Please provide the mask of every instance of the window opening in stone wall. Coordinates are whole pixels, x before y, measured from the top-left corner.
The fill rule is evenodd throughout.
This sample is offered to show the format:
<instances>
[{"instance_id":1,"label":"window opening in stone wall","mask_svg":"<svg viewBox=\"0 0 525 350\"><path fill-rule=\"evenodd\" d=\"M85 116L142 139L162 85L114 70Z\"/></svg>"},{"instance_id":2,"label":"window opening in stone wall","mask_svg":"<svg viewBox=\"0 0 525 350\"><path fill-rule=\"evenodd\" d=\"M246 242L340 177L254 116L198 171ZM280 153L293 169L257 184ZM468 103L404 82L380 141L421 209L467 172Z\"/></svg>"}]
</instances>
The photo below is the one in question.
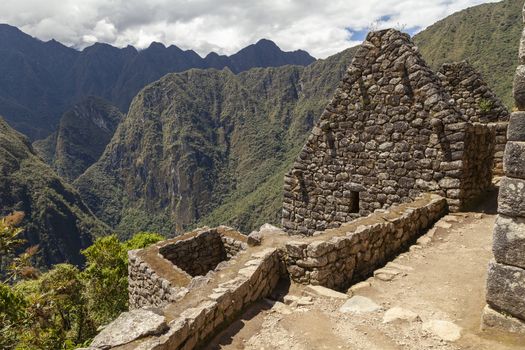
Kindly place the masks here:
<instances>
[{"instance_id":1,"label":"window opening in stone wall","mask_svg":"<svg viewBox=\"0 0 525 350\"><path fill-rule=\"evenodd\" d=\"M360 209L359 208L359 192L355 191L351 191L351 195L350 210L351 213L359 213Z\"/></svg>"}]
</instances>

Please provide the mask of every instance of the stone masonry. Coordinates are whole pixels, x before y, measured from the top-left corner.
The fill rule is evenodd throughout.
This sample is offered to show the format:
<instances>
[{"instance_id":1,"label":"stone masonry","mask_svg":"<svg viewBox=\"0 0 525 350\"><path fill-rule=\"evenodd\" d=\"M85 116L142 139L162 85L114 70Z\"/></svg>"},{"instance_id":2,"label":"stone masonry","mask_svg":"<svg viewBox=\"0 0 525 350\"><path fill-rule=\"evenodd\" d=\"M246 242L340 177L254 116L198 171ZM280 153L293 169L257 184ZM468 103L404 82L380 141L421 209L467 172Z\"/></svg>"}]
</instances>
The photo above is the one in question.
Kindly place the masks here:
<instances>
[{"instance_id":1,"label":"stone masonry","mask_svg":"<svg viewBox=\"0 0 525 350\"><path fill-rule=\"evenodd\" d=\"M440 196L427 194L414 202L394 207L387 211L376 213L364 219L358 219L350 223L343 224L340 228L326 231L313 241L289 241L285 246L286 265L291 278L295 282L303 284L321 285L332 289L345 290L352 284L367 278L373 271L386 263L406 248L447 212L446 200ZM334 232L333 238L327 239L325 235L329 236Z\"/></svg>"},{"instance_id":2,"label":"stone masonry","mask_svg":"<svg viewBox=\"0 0 525 350\"><path fill-rule=\"evenodd\" d=\"M482 322L482 329L496 329L525 334L525 31L524 31L519 51L519 64L514 81L514 94L517 110L511 114L507 136L508 141L504 157L504 168L505 176L501 181L498 202L498 217L495 224L493 242L494 260L490 262L488 270L486 299L488 304L483 311ZM522 13L525 25L525 6Z\"/></svg>"},{"instance_id":3,"label":"stone masonry","mask_svg":"<svg viewBox=\"0 0 525 350\"><path fill-rule=\"evenodd\" d=\"M421 193L433 192L447 198L449 207L453 212L462 209L490 186L496 131L473 126L448 93L439 77L428 67L408 35L391 29L370 33L356 53L343 81L312 131L291 170L285 175L282 225L289 233L310 235L317 231L337 227L344 223L396 204L411 201Z\"/></svg>"},{"instance_id":4,"label":"stone masonry","mask_svg":"<svg viewBox=\"0 0 525 350\"><path fill-rule=\"evenodd\" d=\"M290 237L284 232L276 228L262 228L258 233L261 240L257 245L247 246L237 238L238 232L223 226L214 229L202 228L143 249L130 252L130 311L122 314L94 339L89 350L127 349L160 350L195 349L205 344L207 340L236 319L252 303L271 294L280 278L289 278L298 283L320 285L340 289L371 274L373 270L385 263L413 242L446 213L447 204L445 198L432 194L424 194L411 203L403 204L324 232L316 237ZM189 264L203 242L216 242L219 236L227 244L239 241L241 249L228 260L221 262L204 276L192 277L161 255L160 250L178 251L186 255L186 260L181 254L179 261ZM161 301L158 295L166 295ZM218 255L209 251L205 254ZM172 294L172 299L164 300Z\"/></svg>"},{"instance_id":5,"label":"stone masonry","mask_svg":"<svg viewBox=\"0 0 525 350\"><path fill-rule=\"evenodd\" d=\"M509 117L509 112L502 102L488 86L479 72L478 72L466 61L444 64L441 68L438 74L442 81L445 88L454 101L460 112L468 118L468 121L474 124L479 123L485 125L494 130L495 135L494 158L494 174L501 175L503 171L503 155L506 143L506 135Z\"/></svg>"},{"instance_id":6,"label":"stone masonry","mask_svg":"<svg viewBox=\"0 0 525 350\"><path fill-rule=\"evenodd\" d=\"M204 227L169 240L163 241L146 249L129 251L128 255L129 263L129 305L130 309L145 307L161 307L180 300L191 290L207 283L214 273L228 266L230 260L240 252L247 248L247 238L231 228L222 226L215 228Z\"/></svg>"}]
</instances>

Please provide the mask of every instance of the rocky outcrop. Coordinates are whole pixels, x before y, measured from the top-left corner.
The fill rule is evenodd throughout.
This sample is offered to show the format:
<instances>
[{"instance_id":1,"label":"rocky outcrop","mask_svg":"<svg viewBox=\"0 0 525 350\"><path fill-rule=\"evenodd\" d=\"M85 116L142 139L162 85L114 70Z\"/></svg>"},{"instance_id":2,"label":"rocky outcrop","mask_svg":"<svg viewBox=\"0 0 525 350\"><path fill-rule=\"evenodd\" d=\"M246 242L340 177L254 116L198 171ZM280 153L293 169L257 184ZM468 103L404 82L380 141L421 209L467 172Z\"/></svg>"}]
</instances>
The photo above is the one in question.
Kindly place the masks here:
<instances>
[{"instance_id":1,"label":"rocky outcrop","mask_svg":"<svg viewBox=\"0 0 525 350\"><path fill-rule=\"evenodd\" d=\"M38 265L49 266L59 263L67 262L77 265L81 265L83 261L80 251L91 245L93 238L108 233L109 229L94 216L81 199L77 191L65 182L47 165L39 158L25 137L11 128L0 117L0 216L8 215L15 211L22 211L26 214L21 225L24 229L23 238L27 240L29 245L39 245Z\"/></svg>"},{"instance_id":2,"label":"rocky outcrop","mask_svg":"<svg viewBox=\"0 0 525 350\"><path fill-rule=\"evenodd\" d=\"M99 159L124 115L117 108L101 98L89 97L76 104L62 115L57 131L47 138L34 143L35 150L56 170L59 175L68 181L73 181L79 176L90 166Z\"/></svg>"},{"instance_id":3,"label":"rocky outcrop","mask_svg":"<svg viewBox=\"0 0 525 350\"><path fill-rule=\"evenodd\" d=\"M460 210L491 186L492 168L496 131L484 125L471 125L467 116L461 113L438 77L426 64L408 35L392 30L370 33L355 55L339 88L314 127L292 168L285 176L282 224L292 234L310 234L340 225L392 205L412 200L423 192L434 192L447 198L451 210Z\"/></svg>"},{"instance_id":4,"label":"rocky outcrop","mask_svg":"<svg viewBox=\"0 0 525 350\"><path fill-rule=\"evenodd\" d=\"M504 158L504 165L505 175L500 184L500 192L498 200L498 217L495 224L493 249L495 261L490 262L488 270L486 299L488 304L484 310L482 318L482 329L496 329L525 334L525 229L523 223L525 219L525 162L525 136L523 126L525 122L525 74L525 60L523 56L523 42L525 35L524 31L519 55L520 65L517 70L514 87L514 95L518 111L512 113L508 129L508 141ZM525 25L525 5L523 11L523 20Z\"/></svg>"}]
</instances>

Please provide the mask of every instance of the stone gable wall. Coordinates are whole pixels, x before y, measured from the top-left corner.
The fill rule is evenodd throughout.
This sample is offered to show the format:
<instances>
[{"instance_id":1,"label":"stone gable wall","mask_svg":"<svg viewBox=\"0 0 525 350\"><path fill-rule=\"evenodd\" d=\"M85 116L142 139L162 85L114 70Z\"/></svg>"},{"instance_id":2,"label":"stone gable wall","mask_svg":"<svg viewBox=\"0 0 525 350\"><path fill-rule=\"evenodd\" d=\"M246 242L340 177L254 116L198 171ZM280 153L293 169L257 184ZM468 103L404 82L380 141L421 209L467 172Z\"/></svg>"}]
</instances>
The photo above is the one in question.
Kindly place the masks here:
<instances>
[{"instance_id":1,"label":"stone gable wall","mask_svg":"<svg viewBox=\"0 0 525 350\"><path fill-rule=\"evenodd\" d=\"M524 30L519 53L519 62L514 81L514 94L517 110L511 114L507 136L508 140L504 157L504 167L505 177L501 179L498 203L498 216L494 227L493 246L494 259L489 264L488 270L486 299L488 304L483 311L482 322L482 329L496 329L525 334L525 32ZM523 17L525 25L525 8L524 6Z\"/></svg>"},{"instance_id":2,"label":"stone gable wall","mask_svg":"<svg viewBox=\"0 0 525 350\"><path fill-rule=\"evenodd\" d=\"M503 154L507 140L506 135L510 114L507 108L489 87L484 80L480 73L475 70L467 61L443 64L438 74L442 81L445 88L454 101L462 114L472 123L480 123L487 126L495 131L494 166L494 173L500 175L503 173Z\"/></svg>"},{"instance_id":3,"label":"stone gable wall","mask_svg":"<svg viewBox=\"0 0 525 350\"><path fill-rule=\"evenodd\" d=\"M427 66L408 35L392 30L370 33L357 52L338 90L315 126L290 171L285 175L282 225L289 233L310 235L317 231L322 231L399 203L407 202L426 192L434 192L447 198L451 211L459 210L478 194L473 189L485 190L486 181L478 176L470 178L475 172L464 167L474 164L465 152L467 133L471 131L467 117L461 114L443 86L441 79ZM484 154L490 152L495 139L485 138L483 142L471 138L469 147L476 147ZM476 184L463 184L468 177Z\"/></svg>"}]
</instances>

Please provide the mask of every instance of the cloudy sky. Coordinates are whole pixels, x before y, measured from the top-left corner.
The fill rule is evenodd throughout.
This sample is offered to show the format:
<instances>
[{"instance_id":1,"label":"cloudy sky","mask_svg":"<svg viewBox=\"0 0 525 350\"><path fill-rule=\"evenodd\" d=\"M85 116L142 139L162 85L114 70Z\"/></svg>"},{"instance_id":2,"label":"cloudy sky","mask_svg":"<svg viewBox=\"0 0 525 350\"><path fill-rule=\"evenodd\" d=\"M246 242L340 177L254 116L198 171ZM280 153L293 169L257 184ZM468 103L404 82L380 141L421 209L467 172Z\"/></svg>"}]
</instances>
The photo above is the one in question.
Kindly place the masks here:
<instances>
[{"instance_id":1,"label":"cloudy sky","mask_svg":"<svg viewBox=\"0 0 525 350\"><path fill-rule=\"evenodd\" d=\"M17 26L27 33L44 40L55 39L67 45L82 48L98 41L121 47L130 44L140 48L147 47L153 41L176 45L184 49L193 49L203 56L212 51L224 54L231 54L261 38L267 38L276 42L284 50L305 49L317 58L323 58L362 41L365 33L372 28L395 27L414 33L458 10L482 3L498 1L494 0L254 0L0 0L0 22Z\"/></svg>"}]
</instances>

